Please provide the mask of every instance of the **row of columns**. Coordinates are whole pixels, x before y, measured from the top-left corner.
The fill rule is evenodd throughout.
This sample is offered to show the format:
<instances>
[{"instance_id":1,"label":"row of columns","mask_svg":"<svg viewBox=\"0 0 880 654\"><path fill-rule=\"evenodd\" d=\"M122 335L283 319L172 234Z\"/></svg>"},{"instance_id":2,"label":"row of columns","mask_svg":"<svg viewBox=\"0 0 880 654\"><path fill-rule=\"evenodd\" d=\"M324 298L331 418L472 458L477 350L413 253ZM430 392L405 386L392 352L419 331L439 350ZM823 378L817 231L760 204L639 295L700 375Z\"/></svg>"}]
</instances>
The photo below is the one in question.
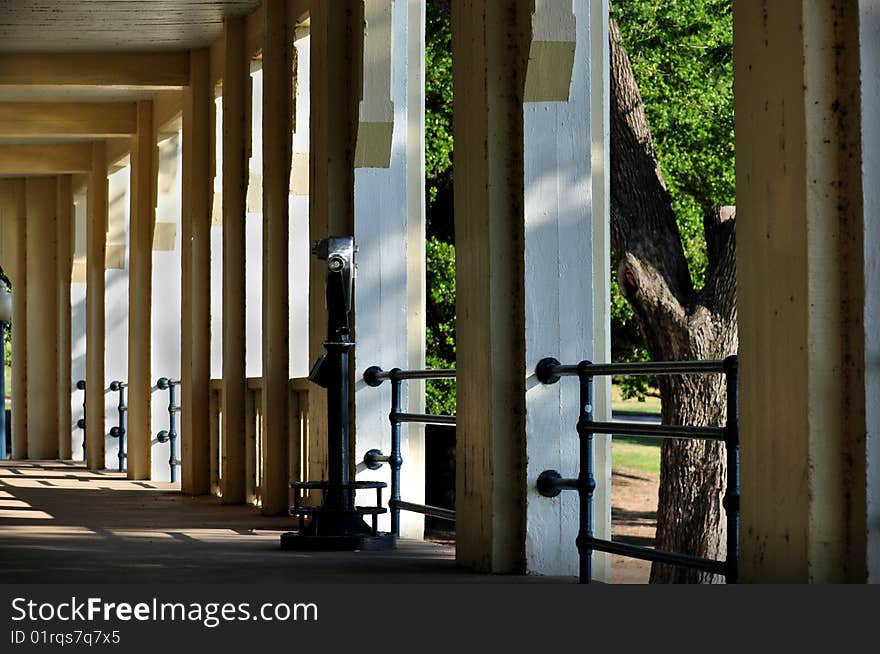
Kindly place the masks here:
<instances>
[{"instance_id":1,"label":"row of columns","mask_svg":"<svg viewBox=\"0 0 880 654\"><path fill-rule=\"evenodd\" d=\"M73 218L72 182L70 175L0 180L0 212L3 224L3 240L2 255L7 273L14 286L13 375L13 416L26 416L13 421L13 456L18 459L31 458L51 459L70 456L69 426L71 417L70 406L70 283L73 254L71 240L65 236L72 232Z\"/></svg>"}]
</instances>

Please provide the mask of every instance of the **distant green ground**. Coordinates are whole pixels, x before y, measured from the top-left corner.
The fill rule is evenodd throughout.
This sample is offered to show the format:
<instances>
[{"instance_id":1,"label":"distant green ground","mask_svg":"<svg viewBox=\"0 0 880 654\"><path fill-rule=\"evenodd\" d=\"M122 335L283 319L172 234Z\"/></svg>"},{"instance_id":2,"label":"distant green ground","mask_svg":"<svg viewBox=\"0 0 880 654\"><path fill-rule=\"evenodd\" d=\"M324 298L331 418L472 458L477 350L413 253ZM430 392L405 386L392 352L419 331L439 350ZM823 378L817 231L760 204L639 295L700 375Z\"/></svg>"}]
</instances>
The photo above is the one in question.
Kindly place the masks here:
<instances>
[{"instance_id":1,"label":"distant green ground","mask_svg":"<svg viewBox=\"0 0 880 654\"><path fill-rule=\"evenodd\" d=\"M614 436L612 444L612 469L624 468L659 476L660 470L660 442L656 439L626 436Z\"/></svg>"},{"instance_id":2,"label":"distant green ground","mask_svg":"<svg viewBox=\"0 0 880 654\"><path fill-rule=\"evenodd\" d=\"M652 394L645 397L644 401L640 401L636 399L623 399L619 388L616 384L612 386L612 410L615 412L660 415L661 411L661 405L659 397L655 389Z\"/></svg>"},{"instance_id":3,"label":"distant green ground","mask_svg":"<svg viewBox=\"0 0 880 654\"><path fill-rule=\"evenodd\" d=\"M624 468L659 476L660 468L660 440L645 437L615 436L612 443L612 467L616 469ZM623 400L616 384L612 389L612 410L616 413L648 415L660 415L660 398L655 396L646 396L644 403L634 399Z\"/></svg>"}]
</instances>

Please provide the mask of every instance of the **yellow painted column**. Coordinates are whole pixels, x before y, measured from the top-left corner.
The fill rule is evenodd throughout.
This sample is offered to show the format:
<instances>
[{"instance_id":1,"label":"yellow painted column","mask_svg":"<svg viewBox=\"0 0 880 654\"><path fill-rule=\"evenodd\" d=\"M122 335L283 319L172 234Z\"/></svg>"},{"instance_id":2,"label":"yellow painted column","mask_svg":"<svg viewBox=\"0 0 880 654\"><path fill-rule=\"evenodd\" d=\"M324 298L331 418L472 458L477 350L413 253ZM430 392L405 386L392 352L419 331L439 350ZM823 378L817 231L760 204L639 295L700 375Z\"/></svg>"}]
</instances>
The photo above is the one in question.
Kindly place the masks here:
<instances>
[{"instance_id":1,"label":"yellow painted column","mask_svg":"<svg viewBox=\"0 0 880 654\"><path fill-rule=\"evenodd\" d=\"M287 8L284 0L268 0L264 3L265 19L265 39L263 49L263 297L262 336L263 376L262 405L264 454L264 474L262 486L263 514L271 515L286 512L289 507L289 472L288 468L289 420L288 406L289 392L289 195L292 146L292 35L287 22Z\"/></svg>"},{"instance_id":2,"label":"yellow painted column","mask_svg":"<svg viewBox=\"0 0 880 654\"><path fill-rule=\"evenodd\" d=\"M348 0L331 1L323 0L313 3L310 16L311 63L310 132L310 193L309 232L311 241L337 236L354 235L354 153L357 135L358 99L352 90L360 87L355 77L355 54L360 42L359 3ZM308 474L310 479L320 479L326 476L327 424L327 399L325 390L313 384L309 392L309 419ZM327 316L324 263L312 257L310 261L309 288L309 343L310 359L313 363L326 352L323 345L327 332Z\"/></svg>"},{"instance_id":3,"label":"yellow painted column","mask_svg":"<svg viewBox=\"0 0 880 654\"><path fill-rule=\"evenodd\" d=\"M13 289L12 370L13 393L12 400L12 459L28 459L27 428L27 286L26 263L27 252L26 241L27 224L26 219L25 184L23 179L10 181L10 212L15 263L12 277Z\"/></svg>"},{"instance_id":4,"label":"yellow painted column","mask_svg":"<svg viewBox=\"0 0 880 654\"><path fill-rule=\"evenodd\" d=\"M59 458L68 460L72 457L71 430L72 424L71 405L72 383L71 377L72 357L71 334L71 288L74 241L73 200L72 179L68 174L57 178L57 206L56 210L57 224L57 287L58 309L58 421L57 426Z\"/></svg>"},{"instance_id":5,"label":"yellow painted column","mask_svg":"<svg viewBox=\"0 0 880 654\"><path fill-rule=\"evenodd\" d=\"M105 468L105 416L104 393L105 315L105 285L106 239L109 205L109 192L106 144L99 141L93 145L92 168L89 174L87 198L88 211L87 236L86 337L86 464L92 471Z\"/></svg>"},{"instance_id":6,"label":"yellow painted column","mask_svg":"<svg viewBox=\"0 0 880 654\"><path fill-rule=\"evenodd\" d=\"M453 52L457 65L454 70L456 143L455 200L458 281L457 312L459 319L457 337L458 404L457 413L457 561L467 567L499 573L522 572L525 565L525 363L523 169L523 79L528 19L523 4L507 0L490 3L460 0L453 5Z\"/></svg>"},{"instance_id":7,"label":"yellow painted column","mask_svg":"<svg viewBox=\"0 0 880 654\"><path fill-rule=\"evenodd\" d=\"M140 101L137 107L138 132L132 140L130 198L129 316L129 334L128 351L129 367L127 445L128 479L151 479L151 403L152 377L151 362L152 344L151 340L152 300L152 248L155 223L156 155L157 148L153 135L153 106L151 101Z\"/></svg>"},{"instance_id":8,"label":"yellow painted column","mask_svg":"<svg viewBox=\"0 0 880 654\"><path fill-rule=\"evenodd\" d=\"M734 3L737 176L737 276L740 355L740 426L742 463L740 579L750 582L863 582L880 580L880 517L877 492L880 421L877 408L879 344L877 334L878 297L877 210L880 203L876 149L880 97L875 72L880 62L876 41L859 32L873 23L863 2L823 3L800 0L783 3Z\"/></svg>"},{"instance_id":9,"label":"yellow painted column","mask_svg":"<svg viewBox=\"0 0 880 654\"><path fill-rule=\"evenodd\" d=\"M213 178L211 167L211 146L214 136L212 113L213 97L210 79L209 50L193 50L190 59L190 84L185 91L183 120L182 247L182 401L181 476L182 492L192 495L210 494L210 458L209 435L210 407L210 357L211 339L210 316L210 237Z\"/></svg>"},{"instance_id":10,"label":"yellow painted column","mask_svg":"<svg viewBox=\"0 0 880 654\"><path fill-rule=\"evenodd\" d=\"M58 458L58 341L58 323L56 246L56 202L57 180L52 177L28 178L25 182L27 228L27 305L30 313L27 328L28 371L27 376L28 397L27 426L28 458L42 460Z\"/></svg>"},{"instance_id":11,"label":"yellow painted column","mask_svg":"<svg viewBox=\"0 0 880 654\"><path fill-rule=\"evenodd\" d=\"M246 379L245 356L245 226L247 171L247 133L246 124L249 78L249 65L246 53L244 20L236 18L225 21L225 50L222 103L222 150L223 274L222 316L223 363L222 420L222 501L226 504L240 504L246 500L245 467Z\"/></svg>"}]
</instances>

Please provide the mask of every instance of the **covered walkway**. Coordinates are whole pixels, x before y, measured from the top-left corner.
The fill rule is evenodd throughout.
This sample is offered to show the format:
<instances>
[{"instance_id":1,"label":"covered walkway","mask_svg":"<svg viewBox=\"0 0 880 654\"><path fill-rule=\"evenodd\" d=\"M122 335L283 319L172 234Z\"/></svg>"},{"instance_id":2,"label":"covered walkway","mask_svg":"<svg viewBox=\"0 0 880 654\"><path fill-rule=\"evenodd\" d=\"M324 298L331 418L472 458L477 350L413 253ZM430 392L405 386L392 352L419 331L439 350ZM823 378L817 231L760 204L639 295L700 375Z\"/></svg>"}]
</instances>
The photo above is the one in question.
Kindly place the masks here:
<instances>
[{"instance_id":1,"label":"covered walkway","mask_svg":"<svg viewBox=\"0 0 880 654\"><path fill-rule=\"evenodd\" d=\"M22 462L0 461L0 583L166 583L222 582L227 583L353 583L412 582L425 583L561 581L550 577L493 576L473 574L455 566L454 547L434 543L402 540L394 552L326 553L283 553L279 548L279 534L293 526L293 520L286 517L266 517L253 505L222 506L212 497L185 497L169 482L131 481L115 471L88 471L81 462Z\"/></svg>"}]
</instances>

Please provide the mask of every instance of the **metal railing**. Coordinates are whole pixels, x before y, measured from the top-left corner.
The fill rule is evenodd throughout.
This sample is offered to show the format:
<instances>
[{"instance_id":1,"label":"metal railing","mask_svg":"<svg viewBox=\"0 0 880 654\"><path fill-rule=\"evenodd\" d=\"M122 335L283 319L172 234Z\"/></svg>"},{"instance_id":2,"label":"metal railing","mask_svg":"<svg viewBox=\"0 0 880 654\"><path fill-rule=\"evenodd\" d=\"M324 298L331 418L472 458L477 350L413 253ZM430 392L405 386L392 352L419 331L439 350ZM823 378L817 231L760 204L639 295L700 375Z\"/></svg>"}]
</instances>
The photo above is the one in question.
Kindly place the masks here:
<instances>
[{"instance_id":1,"label":"metal railing","mask_svg":"<svg viewBox=\"0 0 880 654\"><path fill-rule=\"evenodd\" d=\"M387 462L391 470L391 477L389 507L391 515L391 533L398 538L400 534L400 511L405 510L448 521L455 522L455 511L448 509L409 502L401 501L400 488L401 484L400 473L403 462L401 451L401 423L416 423L428 425L443 425L456 426L456 416L418 414L404 413L402 405L402 382L408 380L451 379L456 378L456 370L403 370L396 368L386 372L376 365L367 369L363 374L363 378L368 386L379 387L386 380L391 381L391 410L389 416L391 428L391 450L389 455L384 455L381 450L371 449L364 456L363 460L366 467L372 470L378 469Z\"/></svg>"},{"instance_id":2,"label":"metal railing","mask_svg":"<svg viewBox=\"0 0 880 654\"><path fill-rule=\"evenodd\" d=\"M82 431L83 437L82 446L83 458L84 462L87 459L86 448L86 380L81 379L76 382L75 387L78 390L83 391L83 416L77 420L76 426Z\"/></svg>"},{"instance_id":3,"label":"metal railing","mask_svg":"<svg viewBox=\"0 0 880 654\"><path fill-rule=\"evenodd\" d=\"M554 384L564 376L577 376L580 383L580 407L577 431L580 440L579 473L577 478L567 479L554 470L544 470L537 479L537 490L543 497L556 497L564 490L577 490L579 497L579 529L576 541L579 557L579 581L586 584L592 582L592 552L598 551L667 564L692 568L724 576L728 583L736 583L738 575L739 489L739 443L737 397L738 360L735 355L723 360L637 363L633 364L594 364L586 360L574 365L563 365L555 359L549 358L541 360L535 370L537 379L543 384ZM727 523L727 551L725 560L721 561L596 538L593 533L593 494L596 488L593 457L593 434L633 435L661 438L700 439L722 442L726 445L727 481L723 502ZM593 421L593 381L596 376L627 375L680 375L685 374L724 374L726 384L727 419L724 427L709 427L685 425L648 425L623 422L607 423Z\"/></svg>"},{"instance_id":4,"label":"metal railing","mask_svg":"<svg viewBox=\"0 0 880 654\"><path fill-rule=\"evenodd\" d=\"M181 407L176 403L176 397L175 388L181 385L181 380L172 380L166 377L162 377L157 380L156 385L159 390L167 390L169 394L169 402L168 406L169 420L169 428L158 432L156 437L159 443L164 443L169 442L170 446L169 460L170 476L170 481L174 484L177 480L177 469L181 462L177 456L177 446L176 446L178 435L176 427L176 416L180 411Z\"/></svg>"},{"instance_id":5,"label":"metal railing","mask_svg":"<svg viewBox=\"0 0 880 654\"><path fill-rule=\"evenodd\" d=\"M118 471L122 472L126 470L125 462L126 456L125 444L126 424L125 418L127 411L127 406L125 402L125 390L128 386L127 382L117 381L110 382L109 391L118 393L118 402L117 406L118 416L118 421L116 426L111 427L109 433L111 437L118 439Z\"/></svg>"}]
</instances>

